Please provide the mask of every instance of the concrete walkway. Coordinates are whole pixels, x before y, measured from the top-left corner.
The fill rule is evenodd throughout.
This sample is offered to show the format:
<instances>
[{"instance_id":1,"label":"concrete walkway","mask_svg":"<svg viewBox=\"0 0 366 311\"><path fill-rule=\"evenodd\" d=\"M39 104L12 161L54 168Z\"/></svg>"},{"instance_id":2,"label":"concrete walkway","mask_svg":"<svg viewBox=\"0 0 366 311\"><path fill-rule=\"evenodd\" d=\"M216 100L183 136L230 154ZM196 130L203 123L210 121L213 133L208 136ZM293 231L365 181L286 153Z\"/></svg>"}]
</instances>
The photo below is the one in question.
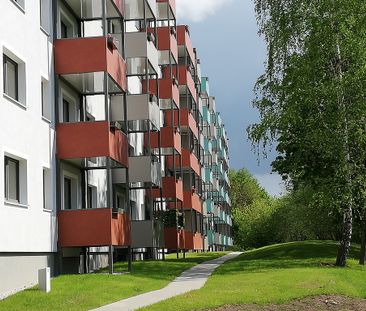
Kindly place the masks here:
<instances>
[{"instance_id":1,"label":"concrete walkway","mask_svg":"<svg viewBox=\"0 0 366 311\"><path fill-rule=\"evenodd\" d=\"M207 261L192 268L184 272L172 282L162 289L146 293L126 299L95 309L99 311L132 311L167 299L190 291L202 288L206 282L209 276L213 273L216 268L225 262L238 256L243 253L237 252L233 252L229 254L214 260Z\"/></svg>"}]
</instances>

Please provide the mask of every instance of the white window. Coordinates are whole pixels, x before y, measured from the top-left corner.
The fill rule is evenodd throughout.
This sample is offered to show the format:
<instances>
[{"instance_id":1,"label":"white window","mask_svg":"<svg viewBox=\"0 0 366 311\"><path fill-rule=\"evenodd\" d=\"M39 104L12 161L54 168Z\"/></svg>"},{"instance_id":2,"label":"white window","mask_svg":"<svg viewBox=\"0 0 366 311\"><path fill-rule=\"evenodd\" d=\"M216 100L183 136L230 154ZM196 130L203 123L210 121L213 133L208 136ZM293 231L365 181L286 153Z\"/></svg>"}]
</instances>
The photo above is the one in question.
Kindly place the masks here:
<instances>
[{"instance_id":1,"label":"white window","mask_svg":"<svg viewBox=\"0 0 366 311\"><path fill-rule=\"evenodd\" d=\"M49 81L43 78L41 78L41 99L42 113L42 117L46 119L47 120L51 121L51 113L50 94Z\"/></svg>"},{"instance_id":2,"label":"white window","mask_svg":"<svg viewBox=\"0 0 366 311\"><path fill-rule=\"evenodd\" d=\"M67 123L72 122L70 123L77 122L80 120L79 113L80 113L79 109L79 105L77 103L76 97L72 96L71 95L70 93L63 89L61 89L61 99L59 112L62 117L59 122Z\"/></svg>"},{"instance_id":3,"label":"white window","mask_svg":"<svg viewBox=\"0 0 366 311\"><path fill-rule=\"evenodd\" d=\"M5 199L10 202L15 202L19 203L20 202L19 179L19 161L15 159L6 156L4 160L4 171Z\"/></svg>"},{"instance_id":4,"label":"white window","mask_svg":"<svg viewBox=\"0 0 366 311\"><path fill-rule=\"evenodd\" d=\"M27 203L27 164L26 160L10 155L6 154L4 158L4 197L6 202L11 203L26 205Z\"/></svg>"},{"instance_id":5,"label":"white window","mask_svg":"<svg viewBox=\"0 0 366 311\"><path fill-rule=\"evenodd\" d=\"M51 184L51 173L50 169L46 168L43 168L43 209L46 210L52 210L52 206L51 189L52 185Z\"/></svg>"},{"instance_id":6,"label":"white window","mask_svg":"<svg viewBox=\"0 0 366 311\"><path fill-rule=\"evenodd\" d=\"M3 83L4 93L13 99L17 101L18 101L19 97L18 84L18 64L13 60L11 58L4 54L3 57Z\"/></svg>"},{"instance_id":7,"label":"white window","mask_svg":"<svg viewBox=\"0 0 366 311\"><path fill-rule=\"evenodd\" d=\"M45 31L48 33L50 29L50 0L40 0L40 27Z\"/></svg>"},{"instance_id":8,"label":"white window","mask_svg":"<svg viewBox=\"0 0 366 311\"><path fill-rule=\"evenodd\" d=\"M24 107L26 103L26 82L25 69L26 67L24 62L14 54L5 48L4 47L3 54L3 92L5 97L14 101L18 104L20 104Z\"/></svg>"}]
</instances>

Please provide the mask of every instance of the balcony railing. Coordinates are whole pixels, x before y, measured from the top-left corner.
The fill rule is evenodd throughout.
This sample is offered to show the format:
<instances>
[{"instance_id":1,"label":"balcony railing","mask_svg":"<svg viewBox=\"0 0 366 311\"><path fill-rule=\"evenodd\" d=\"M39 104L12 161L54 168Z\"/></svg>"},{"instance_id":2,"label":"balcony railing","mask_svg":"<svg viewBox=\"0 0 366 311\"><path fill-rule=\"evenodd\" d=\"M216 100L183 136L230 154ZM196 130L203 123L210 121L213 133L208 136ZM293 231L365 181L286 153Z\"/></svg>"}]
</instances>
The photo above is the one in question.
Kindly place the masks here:
<instances>
[{"instance_id":1,"label":"balcony railing","mask_svg":"<svg viewBox=\"0 0 366 311\"><path fill-rule=\"evenodd\" d=\"M56 126L57 158L65 160L73 160L104 157L110 158L118 163L123 167L128 167L128 140L125 134L120 130L116 128L111 128L109 122L105 121L98 122L61 123Z\"/></svg>"},{"instance_id":2,"label":"balcony railing","mask_svg":"<svg viewBox=\"0 0 366 311\"><path fill-rule=\"evenodd\" d=\"M161 193L162 194L163 200L166 201L173 201L177 200L181 202L183 202L184 198L183 191L183 182L181 179L177 179L173 176L169 177L163 177L162 180L162 187L160 192L160 189L152 189L152 197L155 198L160 198Z\"/></svg>"},{"instance_id":3,"label":"balcony railing","mask_svg":"<svg viewBox=\"0 0 366 311\"><path fill-rule=\"evenodd\" d=\"M178 128L179 115L180 113L180 125L182 130L185 130L190 129L197 139L199 138L199 132L198 128L197 123L189 109L180 109L180 111L174 110L176 111L165 111L164 115L165 123L166 124L173 124L173 120L172 120L174 117L174 126Z\"/></svg>"},{"instance_id":4,"label":"balcony railing","mask_svg":"<svg viewBox=\"0 0 366 311\"><path fill-rule=\"evenodd\" d=\"M196 59L194 51L190 37L189 32L188 26L184 25L181 25L177 27L177 38L178 44L180 51L179 53L181 58L182 57L184 56L184 51L185 50L181 51L182 48L187 50L189 56L191 60L194 65L196 64Z\"/></svg>"},{"instance_id":5,"label":"balcony railing","mask_svg":"<svg viewBox=\"0 0 366 311\"><path fill-rule=\"evenodd\" d=\"M130 131L143 132L155 130L160 130L160 110L157 99L154 95L146 94L139 94L137 95L127 95L127 118ZM112 120L120 120L120 116L124 115L123 109L124 105L122 105L120 101L116 101L112 100L111 104L112 110Z\"/></svg>"},{"instance_id":6,"label":"balcony railing","mask_svg":"<svg viewBox=\"0 0 366 311\"><path fill-rule=\"evenodd\" d=\"M158 61L159 59L157 50L153 41L148 38L152 38L152 34L145 32L126 32L125 35L126 57L127 61L127 71L128 75L144 75L147 71L151 74L158 73L159 69ZM148 61L148 68L146 68L146 64L145 59L149 60Z\"/></svg>"},{"instance_id":7,"label":"balcony railing","mask_svg":"<svg viewBox=\"0 0 366 311\"><path fill-rule=\"evenodd\" d=\"M154 248L158 247L159 248L163 248L165 243L164 242L164 227L162 222L154 220L146 220L142 221L131 221L132 243L132 248L143 248L150 247Z\"/></svg>"},{"instance_id":8,"label":"balcony railing","mask_svg":"<svg viewBox=\"0 0 366 311\"><path fill-rule=\"evenodd\" d=\"M109 246L127 246L131 244L130 227L129 215L122 213L113 213L111 208L102 208L98 209L63 210L58 213L58 235L60 247L86 247Z\"/></svg>"},{"instance_id":9,"label":"balcony railing","mask_svg":"<svg viewBox=\"0 0 366 311\"><path fill-rule=\"evenodd\" d=\"M203 212L203 207L201 198L198 195L194 190L190 190L192 191L184 191L184 198L183 205L184 209L192 209L202 214Z\"/></svg>"},{"instance_id":10,"label":"balcony railing","mask_svg":"<svg viewBox=\"0 0 366 311\"><path fill-rule=\"evenodd\" d=\"M55 40L55 70L56 74L65 76L72 80L70 81L76 88L84 82L83 74L103 72L107 72L114 82L121 90L126 91L127 87L126 78L126 63L114 45L109 43L109 39L106 37L92 37L88 38L62 39Z\"/></svg>"},{"instance_id":11,"label":"balcony railing","mask_svg":"<svg viewBox=\"0 0 366 311\"><path fill-rule=\"evenodd\" d=\"M181 135L177 129L172 127L162 127L160 133L161 137L160 142L160 147L159 144L159 133L151 133L151 138L150 140L151 148L158 149L156 148L161 148L161 153L164 155L170 155L174 153L176 153L181 154L182 150L181 143Z\"/></svg>"},{"instance_id":12,"label":"balcony railing","mask_svg":"<svg viewBox=\"0 0 366 311\"><path fill-rule=\"evenodd\" d=\"M169 65L172 60L172 64L177 63L178 63L178 50L177 39L176 37L174 28L170 27L159 27L158 29L157 27L158 45L158 49L160 53L160 57L159 62L160 65ZM173 57L173 59L169 59L169 52Z\"/></svg>"},{"instance_id":13,"label":"balcony railing","mask_svg":"<svg viewBox=\"0 0 366 311\"><path fill-rule=\"evenodd\" d=\"M176 13L176 1L174 0L157 0L157 14L158 20L162 20L175 19Z\"/></svg>"},{"instance_id":14,"label":"balcony railing","mask_svg":"<svg viewBox=\"0 0 366 311\"><path fill-rule=\"evenodd\" d=\"M138 189L143 189L151 187L155 188L161 186L161 164L154 157L148 156L140 156L138 157L129 157L129 181L131 185L131 188ZM126 181L126 174L125 170L113 170L113 180L114 184L124 184Z\"/></svg>"}]
</instances>

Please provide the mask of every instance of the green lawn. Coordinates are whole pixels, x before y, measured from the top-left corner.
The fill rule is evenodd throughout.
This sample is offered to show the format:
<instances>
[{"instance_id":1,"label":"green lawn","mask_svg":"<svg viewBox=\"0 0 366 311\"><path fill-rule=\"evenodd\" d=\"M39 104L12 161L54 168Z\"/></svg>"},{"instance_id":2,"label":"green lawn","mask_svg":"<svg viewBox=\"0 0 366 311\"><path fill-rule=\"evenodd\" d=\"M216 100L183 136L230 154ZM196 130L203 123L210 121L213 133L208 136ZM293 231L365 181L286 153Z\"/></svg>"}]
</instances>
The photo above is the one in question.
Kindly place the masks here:
<instances>
[{"instance_id":1,"label":"green lawn","mask_svg":"<svg viewBox=\"0 0 366 311\"><path fill-rule=\"evenodd\" d=\"M337 251L338 244L333 242L311 242L291 243L271 246L251 251L244 254L236 259L226 263L218 269L201 290L191 292L144 309L151 311L172 310L176 311L183 310L203 310L230 304L255 304L284 303L294 299L308 296L326 294L339 294L348 296L366 298L366 268L359 266L356 259L350 260L347 268L338 268L333 265ZM350 257L357 258L359 247L353 247Z\"/></svg>"},{"instance_id":2,"label":"green lawn","mask_svg":"<svg viewBox=\"0 0 366 311\"><path fill-rule=\"evenodd\" d=\"M87 310L142 293L164 287L178 275L185 270L201 262L219 257L226 253L200 253L198 254L187 254L187 259L174 259L174 254L168 256L167 261L156 261L134 262L132 274L118 275L97 274L81 275L63 275L52 280L52 292L48 294L42 293L36 288L29 289L8 298L0 302L0 310ZM116 264L116 272L126 271L126 264Z\"/></svg>"}]
</instances>

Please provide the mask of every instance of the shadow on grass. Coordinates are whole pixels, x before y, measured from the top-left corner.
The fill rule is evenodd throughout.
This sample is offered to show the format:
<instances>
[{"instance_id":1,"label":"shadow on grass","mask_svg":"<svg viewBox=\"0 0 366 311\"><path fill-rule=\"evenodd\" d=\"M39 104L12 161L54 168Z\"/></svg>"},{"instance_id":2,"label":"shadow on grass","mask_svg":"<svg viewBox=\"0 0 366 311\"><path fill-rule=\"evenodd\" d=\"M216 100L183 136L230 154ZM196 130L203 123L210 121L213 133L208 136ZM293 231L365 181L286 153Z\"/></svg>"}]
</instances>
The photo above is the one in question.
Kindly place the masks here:
<instances>
[{"instance_id":1,"label":"shadow on grass","mask_svg":"<svg viewBox=\"0 0 366 311\"><path fill-rule=\"evenodd\" d=\"M330 241L307 241L305 242L296 242L270 246L246 252L242 255L219 268L215 273L220 275L235 274L241 272L259 272L269 270L292 268L312 268L316 267L323 268L334 268L335 261L338 249L338 243ZM359 246L354 246L351 250L349 258L353 259L358 258L359 252Z\"/></svg>"}]
</instances>

